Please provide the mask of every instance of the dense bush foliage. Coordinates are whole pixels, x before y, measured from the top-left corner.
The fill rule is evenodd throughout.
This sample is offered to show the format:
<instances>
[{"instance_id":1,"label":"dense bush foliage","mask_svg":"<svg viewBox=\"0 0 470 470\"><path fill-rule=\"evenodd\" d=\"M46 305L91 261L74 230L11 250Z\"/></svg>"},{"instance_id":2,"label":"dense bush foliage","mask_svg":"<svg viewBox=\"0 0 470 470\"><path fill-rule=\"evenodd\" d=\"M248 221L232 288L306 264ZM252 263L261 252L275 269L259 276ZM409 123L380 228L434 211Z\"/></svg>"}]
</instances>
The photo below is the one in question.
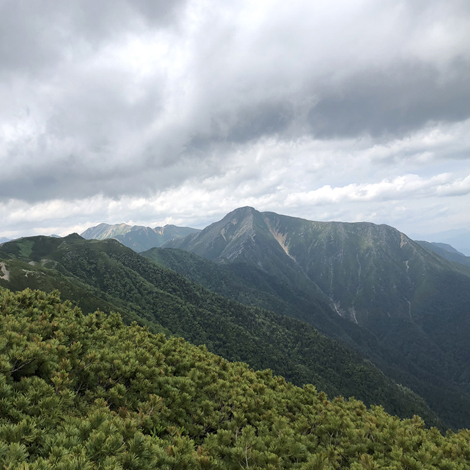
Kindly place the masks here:
<instances>
[{"instance_id":1,"label":"dense bush foliage","mask_svg":"<svg viewBox=\"0 0 470 470\"><path fill-rule=\"evenodd\" d=\"M208 352L205 347L195 347L178 338L167 339L135 324L126 327L118 314L106 315L100 312L85 316L68 302L61 303L57 292L50 294L28 290L18 293L0 289L0 463L4 469L53 469L257 469L468 469L470 464L469 431L450 432L444 437L435 429L427 430L419 417L402 421L385 413L381 407L373 407L369 412L360 401L339 398L329 401L311 385L299 388L266 371L255 372L242 363L231 363Z\"/></svg>"}]
</instances>

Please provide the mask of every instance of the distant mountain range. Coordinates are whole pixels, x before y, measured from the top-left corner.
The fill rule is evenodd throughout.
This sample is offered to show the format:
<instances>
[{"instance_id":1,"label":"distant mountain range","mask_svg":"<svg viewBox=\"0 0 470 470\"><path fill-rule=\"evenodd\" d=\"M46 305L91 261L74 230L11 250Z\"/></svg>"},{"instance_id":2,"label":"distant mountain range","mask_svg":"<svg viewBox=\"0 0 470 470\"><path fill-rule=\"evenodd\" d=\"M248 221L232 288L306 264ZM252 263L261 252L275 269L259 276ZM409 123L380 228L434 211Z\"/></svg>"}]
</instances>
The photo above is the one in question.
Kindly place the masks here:
<instances>
[{"instance_id":1,"label":"distant mountain range","mask_svg":"<svg viewBox=\"0 0 470 470\"><path fill-rule=\"evenodd\" d=\"M445 259L462 264L466 266L470 266L470 257L463 254L458 251L449 244L433 242L421 241L417 241L417 243L426 248L436 253Z\"/></svg>"},{"instance_id":2,"label":"distant mountain range","mask_svg":"<svg viewBox=\"0 0 470 470\"><path fill-rule=\"evenodd\" d=\"M414 234L414 239L423 239L429 242L433 243L451 245L455 249L466 256L470 256L470 228L463 228L459 229L453 229L444 231L438 233Z\"/></svg>"},{"instance_id":3,"label":"distant mountain range","mask_svg":"<svg viewBox=\"0 0 470 470\"><path fill-rule=\"evenodd\" d=\"M3 243L10 241L10 239L4 237L0 237L0 244Z\"/></svg>"},{"instance_id":4,"label":"distant mountain range","mask_svg":"<svg viewBox=\"0 0 470 470\"><path fill-rule=\"evenodd\" d=\"M153 228L142 226L134 226L123 223L111 225L106 223L102 223L84 231L81 236L86 239L96 239L101 240L113 238L137 252L142 252L155 247L159 247L168 241L175 238L183 238L190 234L198 233L201 230L188 227L180 227L173 225L168 225ZM423 246L435 252L446 259L469 266L470 264L470 257L460 252L448 243L421 241L417 241ZM470 233L462 235L459 231L458 235L451 231L442 233L443 240L447 238L453 233L453 240L459 245L465 245L465 240L470 239ZM0 238L0 243L11 241L7 238ZM50 235L54 237L59 237L56 235ZM470 245L467 251L470 252ZM454 253L450 256L448 253Z\"/></svg>"},{"instance_id":5,"label":"distant mountain range","mask_svg":"<svg viewBox=\"0 0 470 470\"><path fill-rule=\"evenodd\" d=\"M190 234L199 232L199 230L187 227L178 227L174 225L166 225L163 227L157 227L153 228L142 226L132 226L125 224L121 224L111 225L103 223L93 227L89 228L80 235L86 239L95 239L102 240L110 238L116 239L126 246L137 252L142 252L154 247L158 247L167 241L176 238L184 237Z\"/></svg>"}]
</instances>

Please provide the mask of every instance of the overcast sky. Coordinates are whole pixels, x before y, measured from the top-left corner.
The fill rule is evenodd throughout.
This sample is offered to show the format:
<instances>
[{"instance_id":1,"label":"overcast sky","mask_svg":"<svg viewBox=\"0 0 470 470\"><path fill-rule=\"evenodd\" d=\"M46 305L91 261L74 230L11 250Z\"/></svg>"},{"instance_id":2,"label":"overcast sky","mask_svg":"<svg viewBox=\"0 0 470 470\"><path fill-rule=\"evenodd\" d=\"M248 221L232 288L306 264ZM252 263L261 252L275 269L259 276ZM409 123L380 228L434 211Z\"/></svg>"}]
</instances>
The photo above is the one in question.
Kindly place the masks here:
<instances>
[{"instance_id":1,"label":"overcast sky","mask_svg":"<svg viewBox=\"0 0 470 470\"><path fill-rule=\"evenodd\" d=\"M170 223L201 228L241 205L314 220L365 221L390 224L410 235L423 234L452 229L470 229L470 1L466 0L249 0L66 0L0 0L0 237L79 232L101 222L155 226Z\"/></svg>"}]
</instances>

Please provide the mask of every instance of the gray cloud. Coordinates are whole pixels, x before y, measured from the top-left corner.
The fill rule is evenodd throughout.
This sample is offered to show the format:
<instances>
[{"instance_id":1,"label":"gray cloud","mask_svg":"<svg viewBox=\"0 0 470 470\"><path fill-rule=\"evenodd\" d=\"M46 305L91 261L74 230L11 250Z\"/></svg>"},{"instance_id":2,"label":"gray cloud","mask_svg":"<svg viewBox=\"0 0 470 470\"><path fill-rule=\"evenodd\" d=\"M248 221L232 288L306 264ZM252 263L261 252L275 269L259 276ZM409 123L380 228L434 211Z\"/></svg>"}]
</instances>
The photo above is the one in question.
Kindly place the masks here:
<instances>
[{"instance_id":1,"label":"gray cloud","mask_svg":"<svg viewBox=\"0 0 470 470\"><path fill-rule=\"evenodd\" d=\"M339 83L330 84L327 79L321 77L303 94L289 95L269 100L253 97L228 112L214 113L211 119L210 133L194 135L189 145L199 147L204 143L216 141L246 142L250 140L275 134L287 139L307 134L322 139L359 137L365 135L388 139L406 135L433 123L459 122L470 118L470 61L460 59L449 65L445 72L431 65L422 63L397 63L385 70L378 70L371 67L356 74Z\"/></svg>"},{"instance_id":2,"label":"gray cloud","mask_svg":"<svg viewBox=\"0 0 470 470\"><path fill-rule=\"evenodd\" d=\"M459 59L444 73L426 64L395 64L393 68L382 71L371 70L363 72L350 80L341 88L325 90L318 103L308 114L312 132L319 137L357 136L363 134L378 136L405 135L432 122L454 122L467 120L470 116L470 63Z\"/></svg>"},{"instance_id":3,"label":"gray cloud","mask_svg":"<svg viewBox=\"0 0 470 470\"><path fill-rule=\"evenodd\" d=\"M137 32L147 29L171 25L178 19L178 11L186 5L186 0L177 0L169 2L162 0L104 0L97 2L93 0L72 0L65 2L57 2L53 0L45 0L40 2L31 2L4 0L0 2L0 53L1 73L12 72L35 73L44 68L52 67L61 61L67 61L81 55L91 54L104 43L113 40L131 32Z\"/></svg>"},{"instance_id":4,"label":"gray cloud","mask_svg":"<svg viewBox=\"0 0 470 470\"><path fill-rule=\"evenodd\" d=\"M470 6L464 0L389 1L280 2L261 3L237 0L222 3L185 0L171 2L144 0L85 0L28 2L0 0L0 205L14 199L34 205L56 201L76 201L103 196L108 201L158 197L181 198L181 188L189 188L203 200L218 200L220 184L238 196L239 201L267 209L290 190L309 203L305 195L325 187L340 188L379 185L386 177L394 180L410 173L426 179L448 172L464 178L470 173L470 142L468 136L470 113ZM453 197L469 198L466 190L456 190ZM236 206L236 200L227 199L226 208ZM209 204L197 206L215 214Z\"/></svg>"}]
</instances>

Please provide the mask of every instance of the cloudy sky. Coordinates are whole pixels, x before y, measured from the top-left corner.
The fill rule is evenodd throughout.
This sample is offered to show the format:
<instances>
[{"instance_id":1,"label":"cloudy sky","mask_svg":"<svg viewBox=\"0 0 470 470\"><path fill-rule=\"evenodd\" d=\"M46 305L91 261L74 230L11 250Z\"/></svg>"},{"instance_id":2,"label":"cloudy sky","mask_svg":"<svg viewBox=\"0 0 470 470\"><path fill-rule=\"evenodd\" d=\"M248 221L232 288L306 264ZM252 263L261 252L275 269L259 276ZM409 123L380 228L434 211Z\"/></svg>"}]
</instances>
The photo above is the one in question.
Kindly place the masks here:
<instances>
[{"instance_id":1,"label":"cloudy sky","mask_svg":"<svg viewBox=\"0 0 470 470\"><path fill-rule=\"evenodd\" d=\"M79 232L101 222L155 226L170 223L201 228L243 205L314 220L367 221L390 224L411 235L433 233L451 229L470 229L470 4L469 0L231 0L67 0L0 0L0 237Z\"/></svg>"}]
</instances>

